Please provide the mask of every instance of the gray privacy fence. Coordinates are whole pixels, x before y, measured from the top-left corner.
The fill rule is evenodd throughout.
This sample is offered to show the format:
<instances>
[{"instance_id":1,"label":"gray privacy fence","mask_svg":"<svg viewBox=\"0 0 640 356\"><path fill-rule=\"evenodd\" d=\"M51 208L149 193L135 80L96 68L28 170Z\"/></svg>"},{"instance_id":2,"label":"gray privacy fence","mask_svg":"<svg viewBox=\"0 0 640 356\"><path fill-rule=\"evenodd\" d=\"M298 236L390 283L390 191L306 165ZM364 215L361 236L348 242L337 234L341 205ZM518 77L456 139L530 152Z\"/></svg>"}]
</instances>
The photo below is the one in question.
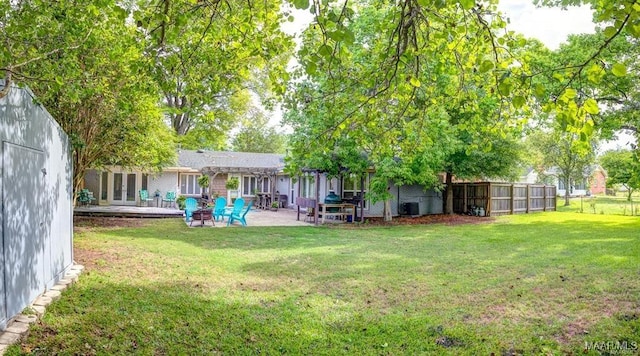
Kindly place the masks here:
<instances>
[{"instance_id":1,"label":"gray privacy fence","mask_svg":"<svg viewBox=\"0 0 640 356\"><path fill-rule=\"evenodd\" d=\"M57 283L72 265L73 212L72 203L72 165L69 140L66 134L44 108L38 104L31 90L13 86L8 95L0 99L0 153L1 161L0 188L3 209L0 214L0 233L2 237L0 254L0 329L5 329L9 321L37 298L41 294ZM0 88L4 88L4 82L0 80Z\"/></svg>"},{"instance_id":2,"label":"gray privacy fence","mask_svg":"<svg viewBox=\"0 0 640 356\"><path fill-rule=\"evenodd\" d=\"M464 214L474 207L482 207L486 212L486 216L534 212L543 211L556 211L556 187L547 185L512 183L479 182L481 183L457 183L453 185L454 199L454 212Z\"/></svg>"}]
</instances>

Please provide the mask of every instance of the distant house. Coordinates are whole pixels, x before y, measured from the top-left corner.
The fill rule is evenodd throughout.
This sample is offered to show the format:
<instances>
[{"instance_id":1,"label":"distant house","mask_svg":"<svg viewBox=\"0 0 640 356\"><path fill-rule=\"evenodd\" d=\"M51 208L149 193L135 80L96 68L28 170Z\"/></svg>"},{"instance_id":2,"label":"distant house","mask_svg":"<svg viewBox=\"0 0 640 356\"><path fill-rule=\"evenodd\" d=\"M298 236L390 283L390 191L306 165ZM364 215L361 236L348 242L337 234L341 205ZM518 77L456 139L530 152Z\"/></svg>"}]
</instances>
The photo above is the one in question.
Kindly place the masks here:
<instances>
[{"instance_id":1,"label":"distant house","mask_svg":"<svg viewBox=\"0 0 640 356\"><path fill-rule=\"evenodd\" d=\"M368 198L369 182L374 172L367 172L362 180L358 177L349 174L329 179L326 175L307 173L297 177L291 177L284 172L284 155L265 153L231 152L196 150L179 150L177 165L165 168L159 173L144 172L139 170L128 170L121 167L108 167L103 170L88 170L85 176L85 187L94 193L98 205L140 205L138 190L147 189L152 199L157 191L162 197L169 191L177 192L178 195L200 197L202 192L196 181L200 175L206 174L210 176L210 193L228 197L228 201L234 197L252 198L257 194L278 194L287 200L286 207L295 208L298 197L315 199L316 191L320 198L321 203L331 190L343 199L352 201L364 193L364 199L361 199L364 216L383 216L383 202L372 203ZM412 215L438 214L443 212L442 194L432 189L426 189L420 186L400 186L391 185L389 190L393 197L392 210L393 215L407 214ZM232 177L237 177L241 183L238 191L230 191L225 188L226 181ZM157 204L158 198L153 204Z\"/></svg>"},{"instance_id":2,"label":"distant house","mask_svg":"<svg viewBox=\"0 0 640 356\"><path fill-rule=\"evenodd\" d=\"M596 194L604 194L606 190L606 186L607 172L599 165L593 165L588 167L584 173L583 178L571 182L570 191L570 196L576 196ZM564 196L566 192L566 188L564 182L558 179L558 170L555 166L539 174L534 168L528 168L524 174L520 177L519 182L524 183L543 183L555 185L557 188L556 192L558 196Z\"/></svg>"},{"instance_id":3,"label":"distant house","mask_svg":"<svg viewBox=\"0 0 640 356\"><path fill-rule=\"evenodd\" d=\"M8 322L32 303L40 295L56 284L73 265L73 244L72 168L70 139L44 107L38 104L34 95L29 89L13 86L6 96L0 99L0 141L1 171L0 186L2 205L0 216L0 233L2 240L0 251L0 329L5 329ZM4 88L4 82L0 80L0 89Z\"/></svg>"}]
</instances>

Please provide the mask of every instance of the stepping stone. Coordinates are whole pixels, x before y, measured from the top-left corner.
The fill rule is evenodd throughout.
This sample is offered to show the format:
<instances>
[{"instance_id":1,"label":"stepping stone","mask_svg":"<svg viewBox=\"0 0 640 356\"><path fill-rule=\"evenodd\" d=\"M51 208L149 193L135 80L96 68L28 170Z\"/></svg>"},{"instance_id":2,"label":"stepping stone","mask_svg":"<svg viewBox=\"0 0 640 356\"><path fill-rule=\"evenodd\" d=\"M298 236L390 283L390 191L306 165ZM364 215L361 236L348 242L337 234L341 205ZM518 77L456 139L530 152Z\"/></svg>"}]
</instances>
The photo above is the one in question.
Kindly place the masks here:
<instances>
[{"instance_id":1,"label":"stepping stone","mask_svg":"<svg viewBox=\"0 0 640 356\"><path fill-rule=\"evenodd\" d=\"M37 315L41 316L45 314L46 309L44 306L36 305L32 305L31 308L35 311Z\"/></svg>"},{"instance_id":2,"label":"stepping stone","mask_svg":"<svg viewBox=\"0 0 640 356\"><path fill-rule=\"evenodd\" d=\"M68 285L64 284L57 284L50 288L50 290L54 291L58 291L61 292L67 289Z\"/></svg>"},{"instance_id":3,"label":"stepping stone","mask_svg":"<svg viewBox=\"0 0 640 356\"><path fill-rule=\"evenodd\" d=\"M9 332L13 333L20 334L26 333L29 329L29 325L28 323L16 322L12 322L5 330L5 332Z\"/></svg>"},{"instance_id":4,"label":"stepping stone","mask_svg":"<svg viewBox=\"0 0 640 356\"><path fill-rule=\"evenodd\" d=\"M29 315L19 314L15 319L15 321L23 323L35 323L37 320L37 316L35 315Z\"/></svg>"},{"instance_id":5,"label":"stepping stone","mask_svg":"<svg viewBox=\"0 0 640 356\"><path fill-rule=\"evenodd\" d=\"M43 295L42 295L35 300L33 304L35 306L43 306L45 307L52 303L52 299Z\"/></svg>"},{"instance_id":6,"label":"stepping stone","mask_svg":"<svg viewBox=\"0 0 640 356\"><path fill-rule=\"evenodd\" d=\"M4 332L0 337L0 344L9 345L16 343L21 337L21 335L19 334L8 332Z\"/></svg>"},{"instance_id":7,"label":"stepping stone","mask_svg":"<svg viewBox=\"0 0 640 356\"><path fill-rule=\"evenodd\" d=\"M56 290L49 290L42 295L49 298L53 301L59 300L61 297L61 292Z\"/></svg>"},{"instance_id":8,"label":"stepping stone","mask_svg":"<svg viewBox=\"0 0 640 356\"><path fill-rule=\"evenodd\" d=\"M69 285L73 283L73 281L72 280L63 278L64 279L59 280L58 283L60 285Z\"/></svg>"}]
</instances>

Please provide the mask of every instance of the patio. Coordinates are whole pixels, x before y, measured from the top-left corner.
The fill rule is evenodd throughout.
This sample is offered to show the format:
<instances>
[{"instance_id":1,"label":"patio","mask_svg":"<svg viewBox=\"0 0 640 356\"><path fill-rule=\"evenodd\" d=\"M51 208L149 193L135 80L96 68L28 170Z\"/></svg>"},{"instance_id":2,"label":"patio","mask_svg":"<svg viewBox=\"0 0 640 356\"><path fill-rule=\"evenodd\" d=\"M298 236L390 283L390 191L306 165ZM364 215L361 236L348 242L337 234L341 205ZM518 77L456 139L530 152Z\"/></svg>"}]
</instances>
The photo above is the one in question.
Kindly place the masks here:
<instances>
[{"instance_id":1,"label":"patio","mask_svg":"<svg viewBox=\"0 0 640 356\"><path fill-rule=\"evenodd\" d=\"M74 216L113 217L140 218L184 218L184 212L178 209L150 207L122 206L91 206L89 207L76 207L74 210ZM277 211L253 209L247 214L246 219L249 226L308 226L312 224L304 221L303 214L300 221L296 220L297 216L297 210L281 208ZM227 227L226 219L224 222L217 222L215 227ZM200 221L193 221L192 227L200 226ZM212 227L211 221L205 221L206 226ZM234 226L240 226L237 222Z\"/></svg>"}]
</instances>

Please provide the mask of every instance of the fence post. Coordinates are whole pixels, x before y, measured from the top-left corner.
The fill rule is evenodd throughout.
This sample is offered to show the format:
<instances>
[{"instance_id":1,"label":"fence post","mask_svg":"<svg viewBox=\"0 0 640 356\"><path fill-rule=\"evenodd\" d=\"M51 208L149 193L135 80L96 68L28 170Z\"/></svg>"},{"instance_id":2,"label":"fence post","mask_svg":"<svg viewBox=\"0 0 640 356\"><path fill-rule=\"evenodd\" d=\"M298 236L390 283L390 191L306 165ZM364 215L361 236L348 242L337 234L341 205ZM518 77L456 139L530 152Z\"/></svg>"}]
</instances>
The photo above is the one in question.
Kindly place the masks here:
<instances>
[{"instance_id":1,"label":"fence post","mask_svg":"<svg viewBox=\"0 0 640 356\"><path fill-rule=\"evenodd\" d=\"M467 188L468 184L464 183L466 184L463 184L463 212L465 215L468 211L467 209L468 205L467 205L468 203L467 198L468 200L468 195Z\"/></svg>"},{"instance_id":2,"label":"fence post","mask_svg":"<svg viewBox=\"0 0 640 356\"><path fill-rule=\"evenodd\" d=\"M530 213L531 197L531 185L527 184L526 187L526 212L527 214Z\"/></svg>"},{"instance_id":3,"label":"fence post","mask_svg":"<svg viewBox=\"0 0 640 356\"><path fill-rule=\"evenodd\" d=\"M543 203L544 201L543 207L543 211L546 212L547 206L547 184L543 185Z\"/></svg>"},{"instance_id":4,"label":"fence post","mask_svg":"<svg viewBox=\"0 0 640 356\"><path fill-rule=\"evenodd\" d=\"M513 184L511 184L510 189L511 200L510 209L510 214L513 215L514 213L515 195L515 185Z\"/></svg>"}]
</instances>

